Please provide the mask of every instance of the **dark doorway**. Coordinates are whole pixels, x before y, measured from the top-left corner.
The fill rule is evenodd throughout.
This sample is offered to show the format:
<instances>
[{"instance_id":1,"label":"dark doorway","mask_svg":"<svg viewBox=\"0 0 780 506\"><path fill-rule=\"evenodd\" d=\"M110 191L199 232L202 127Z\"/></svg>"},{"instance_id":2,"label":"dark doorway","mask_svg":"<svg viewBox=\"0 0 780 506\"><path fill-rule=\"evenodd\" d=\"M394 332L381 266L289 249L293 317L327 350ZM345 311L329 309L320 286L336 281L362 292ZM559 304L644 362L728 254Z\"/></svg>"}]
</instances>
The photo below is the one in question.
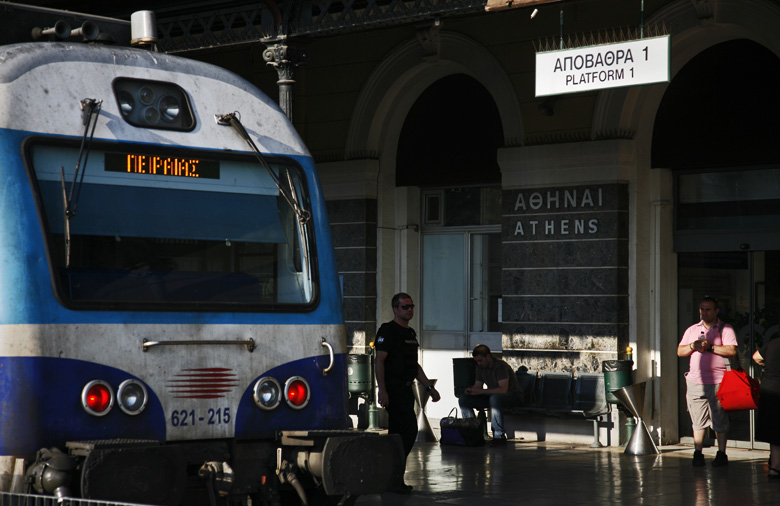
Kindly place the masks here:
<instances>
[{"instance_id":1,"label":"dark doorway","mask_svg":"<svg viewBox=\"0 0 780 506\"><path fill-rule=\"evenodd\" d=\"M700 53L681 69L667 89L657 114L653 132L652 167L674 169L675 207L674 248L678 255L678 337L698 318L698 302L705 295L718 297L719 319L732 325L737 333L741 365L755 375L760 372L752 368L751 354L762 341L778 334L778 263L780 256L776 225L780 210L780 149L774 123L780 112L780 95L775 90L780 74L780 59L765 47L749 40L735 40L716 45ZM739 446L756 447L752 412L730 413L729 439ZM689 361L681 359L678 366L679 414L679 431L681 438L690 438L692 434L690 419L685 406L685 376Z\"/></svg>"},{"instance_id":2,"label":"dark doorway","mask_svg":"<svg viewBox=\"0 0 780 506\"><path fill-rule=\"evenodd\" d=\"M780 109L780 96L777 92L777 84L780 79L780 59L765 47L749 40L736 40L715 45L693 58L674 78L667 90L657 114L653 133L652 166L659 168L687 169L768 164L780 162L780 145L777 141L776 123Z\"/></svg>"},{"instance_id":3,"label":"dark doorway","mask_svg":"<svg viewBox=\"0 0 780 506\"><path fill-rule=\"evenodd\" d=\"M501 175L497 160L497 149L503 144L503 132L498 109L491 95L476 79L463 74L456 74L438 80L425 90L415 102L408 114L400 134L397 156L396 185L401 186L456 186L493 184L500 183Z\"/></svg>"}]
</instances>

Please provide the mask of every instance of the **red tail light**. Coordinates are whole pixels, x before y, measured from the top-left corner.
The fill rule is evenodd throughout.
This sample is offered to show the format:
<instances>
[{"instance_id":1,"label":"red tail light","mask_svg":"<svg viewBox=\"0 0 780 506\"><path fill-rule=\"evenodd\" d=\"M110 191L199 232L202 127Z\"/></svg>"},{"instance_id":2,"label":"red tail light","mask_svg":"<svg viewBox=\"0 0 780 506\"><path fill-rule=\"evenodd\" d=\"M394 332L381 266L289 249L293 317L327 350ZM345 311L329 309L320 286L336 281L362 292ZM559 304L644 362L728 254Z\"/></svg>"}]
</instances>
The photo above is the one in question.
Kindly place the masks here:
<instances>
[{"instance_id":1,"label":"red tail light","mask_svg":"<svg viewBox=\"0 0 780 506\"><path fill-rule=\"evenodd\" d=\"M307 390L305 385L299 381L291 383L290 387L287 393L289 402L295 406L299 406L304 403L307 398Z\"/></svg>"},{"instance_id":2,"label":"red tail light","mask_svg":"<svg viewBox=\"0 0 780 506\"><path fill-rule=\"evenodd\" d=\"M310 389L306 380L301 377L294 377L287 380L284 391L287 404L294 409L302 409L307 405L310 399Z\"/></svg>"},{"instance_id":3,"label":"red tail light","mask_svg":"<svg viewBox=\"0 0 780 506\"><path fill-rule=\"evenodd\" d=\"M114 396L113 391L109 385L105 382L100 380L94 380L85 385L82 391L82 404L85 410L90 414L96 416L102 416L108 413L113 406L114 400Z\"/></svg>"}]
</instances>

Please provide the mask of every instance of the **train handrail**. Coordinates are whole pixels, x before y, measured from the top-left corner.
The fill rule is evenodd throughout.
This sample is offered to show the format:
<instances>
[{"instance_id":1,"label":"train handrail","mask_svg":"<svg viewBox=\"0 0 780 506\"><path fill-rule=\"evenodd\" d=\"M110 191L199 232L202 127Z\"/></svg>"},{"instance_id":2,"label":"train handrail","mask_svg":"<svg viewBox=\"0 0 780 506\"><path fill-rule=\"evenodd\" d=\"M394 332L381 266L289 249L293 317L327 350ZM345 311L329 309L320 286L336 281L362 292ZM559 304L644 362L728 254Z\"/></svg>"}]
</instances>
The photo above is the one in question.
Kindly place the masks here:
<instances>
[{"instance_id":1,"label":"train handrail","mask_svg":"<svg viewBox=\"0 0 780 506\"><path fill-rule=\"evenodd\" d=\"M161 341L152 341L144 337L142 344L143 351L146 352L151 348L157 346L169 346L192 345L239 345L246 346L249 353L253 352L255 345L254 341L251 337L245 340L183 340Z\"/></svg>"},{"instance_id":2,"label":"train handrail","mask_svg":"<svg viewBox=\"0 0 780 506\"><path fill-rule=\"evenodd\" d=\"M334 364L334 351L332 346L327 342L325 337L321 337L321 342L322 346L327 347L329 352L330 363L323 371L323 376L326 376L331 369L333 368Z\"/></svg>"}]
</instances>

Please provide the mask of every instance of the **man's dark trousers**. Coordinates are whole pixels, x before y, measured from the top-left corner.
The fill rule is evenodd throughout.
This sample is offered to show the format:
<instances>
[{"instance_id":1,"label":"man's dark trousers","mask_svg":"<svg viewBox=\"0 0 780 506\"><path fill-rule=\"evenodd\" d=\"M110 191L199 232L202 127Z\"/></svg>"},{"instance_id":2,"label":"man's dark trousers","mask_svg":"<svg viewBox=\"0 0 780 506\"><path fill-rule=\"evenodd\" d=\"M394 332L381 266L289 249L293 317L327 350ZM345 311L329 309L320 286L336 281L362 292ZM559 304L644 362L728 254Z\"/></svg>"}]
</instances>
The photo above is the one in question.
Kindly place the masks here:
<instances>
[{"instance_id":1,"label":"man's dark trousers","mask_svg":"<svg viewBox=\"0 0 780 506\"><path fill-rule=\"evenodd\" d=\"M388 433L393 434L399 434L402 441L405 453L408 456L416 440L418 431L417 420L414 409L415 404L415 400L411 384L388 384L386 388L388 395L388 404L386 409L388 413L389 421Z\"/></svg>"}]
</instances>

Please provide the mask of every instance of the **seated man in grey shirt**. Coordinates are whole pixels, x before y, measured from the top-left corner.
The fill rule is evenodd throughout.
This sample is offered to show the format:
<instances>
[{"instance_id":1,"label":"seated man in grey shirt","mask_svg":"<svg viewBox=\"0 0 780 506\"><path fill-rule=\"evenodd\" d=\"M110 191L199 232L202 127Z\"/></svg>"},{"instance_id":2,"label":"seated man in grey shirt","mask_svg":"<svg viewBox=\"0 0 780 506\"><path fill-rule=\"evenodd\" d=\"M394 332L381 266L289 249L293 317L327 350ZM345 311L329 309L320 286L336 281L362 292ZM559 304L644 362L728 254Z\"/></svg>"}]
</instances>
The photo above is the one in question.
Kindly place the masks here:
<instances>
[{"instance_id":1,"label":"seated man in grey shirt","mask_svg":"<svg viewBox=\"0 0 780 506\"><path fill-rule=\"evenodd\" d=\"M491 409L491 424L494 443L501 444L506 443L506 435L503 423L503 412L505 408L518 406L522 404L524 396L515 374L510 365L500 359L492 357L490 350L487 346L479 344L475 347L472 354L477 364L475 384L466 388L465 393L459 400L459 407L464 418L474 418L474 409Z\"/></svg>"}]
</instances>

